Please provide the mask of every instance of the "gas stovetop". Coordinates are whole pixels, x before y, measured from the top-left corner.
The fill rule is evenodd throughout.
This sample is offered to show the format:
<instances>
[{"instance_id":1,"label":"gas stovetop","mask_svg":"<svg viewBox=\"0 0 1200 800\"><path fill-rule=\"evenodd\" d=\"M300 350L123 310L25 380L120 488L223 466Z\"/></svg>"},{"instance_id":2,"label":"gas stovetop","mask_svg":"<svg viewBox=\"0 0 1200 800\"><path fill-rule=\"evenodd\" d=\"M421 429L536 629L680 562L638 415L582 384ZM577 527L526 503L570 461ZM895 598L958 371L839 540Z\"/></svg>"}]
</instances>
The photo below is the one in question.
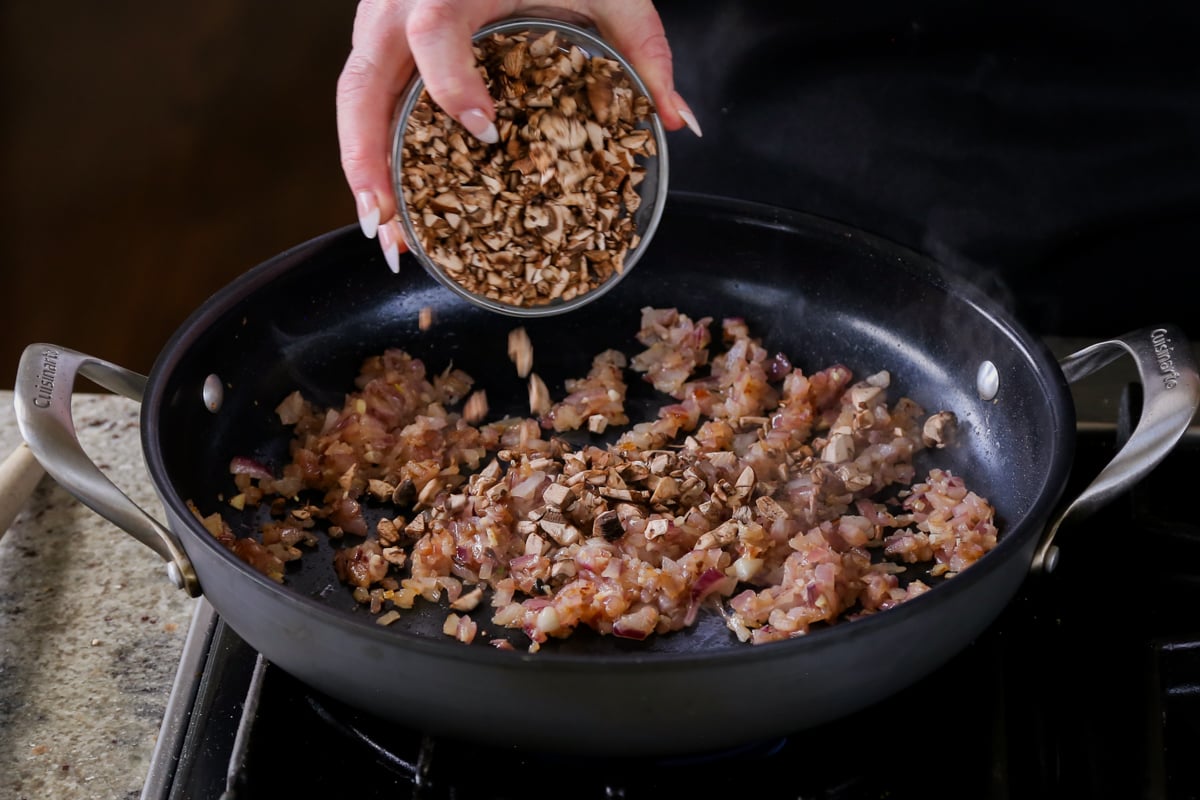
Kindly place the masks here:
<instances>
[{"instance_id":1,"label":"gas stovetop","mask_svg":"<svg viewBox=\"0 0 1200 800\"><path fill-rule=\"evenodd\" d=\"M543 791L579 798L642 798L702 794L776 798L855 798L1200 797L1200 619L1194 612L1200 593L1200 528L1191 513L1194 476L1200 473L1200 425L1194 425L1171 455L1148 478L1076 530L1064 533L1060 566L1050 577L1031 577L1003 614L964 651L919 683L868 709L824 726L726 751L663 759L590 759L448 740L374 718L314 691L259 656L201 600L198 607L146 785L143 800L303 796L374 798L516 798ZM1076 466L1065 496L1077 495L1114 453L1138 402L1129 374L1115 364L1073 387L1079 419ZM1063 355L1090 341L1047 340L1055 354Z\"/></svg>"}]
</instances>

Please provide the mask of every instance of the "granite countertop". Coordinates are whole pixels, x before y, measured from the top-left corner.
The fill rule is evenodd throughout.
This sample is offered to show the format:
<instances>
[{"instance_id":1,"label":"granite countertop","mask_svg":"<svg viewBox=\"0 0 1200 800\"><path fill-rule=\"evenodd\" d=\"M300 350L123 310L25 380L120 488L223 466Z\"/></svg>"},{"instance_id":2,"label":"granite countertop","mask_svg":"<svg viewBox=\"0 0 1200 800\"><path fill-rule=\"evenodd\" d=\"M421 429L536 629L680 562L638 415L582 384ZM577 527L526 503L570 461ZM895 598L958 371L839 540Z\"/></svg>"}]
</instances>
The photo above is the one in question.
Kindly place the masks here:
<instances>
[{"instance_id":1,"label":"granite countertop","mask_svg":"<svg viewBox=\"0 0 1200 800\"><path fill-rule=\"evenodd\" d=\"M73 498L50 478L45 476L0 542L0 797L8 799L138 798L143 787L196 602L168 581L164 562L152 551ZM140 404L122 397L104 394L78 394L73 398L74 418L83 447L113 482L152 516L164 520L160 503L148 478L138 433ZM22 441L13 410L13 391L0 391L0 460Z\"/></svg>"}]
</instances>

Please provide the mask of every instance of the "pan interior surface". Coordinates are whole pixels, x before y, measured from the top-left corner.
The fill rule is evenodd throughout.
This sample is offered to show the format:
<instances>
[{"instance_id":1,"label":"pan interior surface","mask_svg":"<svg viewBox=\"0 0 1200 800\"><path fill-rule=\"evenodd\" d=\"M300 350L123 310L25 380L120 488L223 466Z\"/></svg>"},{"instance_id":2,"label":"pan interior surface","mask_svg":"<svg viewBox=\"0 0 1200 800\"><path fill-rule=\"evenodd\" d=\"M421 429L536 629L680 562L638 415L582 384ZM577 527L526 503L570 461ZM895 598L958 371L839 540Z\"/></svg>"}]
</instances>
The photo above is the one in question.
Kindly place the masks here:
<instances>
[{"instance_id":1,"label":"pan interior surface","mask_svg":"<svg viewBox=\"0 0 1200 800\"><path fill-rule=\"evenodd\" d=\"M613 347L631 356L643 348L635 339L642 307L674 307L694 318L712 317L716 352L722 317L742 317L769 352L782 352L807 374L840 362L861 378L884 369L892 374L891 400L908 395L930 413L948 409L958 416L960 432L954 446L919 454L918 477L934 466L951 470L996 506L1002 544L972 570L1023 547L1039 530L1065 482L1074 427L1068 391L1053 359L999 310L909 251L831 222L795 213L700 196L672 195L658 231L638 270L606 296L572 313L545 319L515 320L469 305L432 281L416 263L406 257L398 277L386 269L375 243L350 226L301 245L250 271L211 298L176 333L155 364L143 411L145 449L152 474L177 517L190 520L189 499L206 515L219 510L243 537L266 517L262 508L236 512L226 501L235 491L228 464L235 457L251 457L277 472L288 459L289 430L280 423L274 408L294 389L319 406L341 406L363 360L388 348L401 348L422 360L432 375L452 365L468 372L487 393L491 417L528 414L526 385L507 356L507 334L523 324L534 346L534 371L544 379L553 397L562 397L564 380L585 376L596 353ZM292 564L280 592L345 615L346 623L402 640L415 637L463 648L441 632L447 608L422 602L384 630L333 575L333 546L322 536L320 546ZM693 629L637 642L579 632L545 646L542 652L644 658L665 654L746 650L713 613ZM659 407L672 401L629 372L627 413L634 422L653 419ZM994 401L980 400L974 379L984 359L997 366L1001 389ZM215 414L202 401L203 386L211 374L224 385L223 405ZM187 547L222 548L198 524L181 533ZM423 332L418 321L422 308L432 309L433 325ZM490 637L503 634L487 625L487 607L476 615ZM396 515L396 508L369 509L369 519ZM270 582L240 563L248 581ZM965 591L972 578L970 569L954 581ZM517 631L510 639L520 651L528 641ZM574 441L605 441L585 432Z\"/></svg>"}]
</instances>

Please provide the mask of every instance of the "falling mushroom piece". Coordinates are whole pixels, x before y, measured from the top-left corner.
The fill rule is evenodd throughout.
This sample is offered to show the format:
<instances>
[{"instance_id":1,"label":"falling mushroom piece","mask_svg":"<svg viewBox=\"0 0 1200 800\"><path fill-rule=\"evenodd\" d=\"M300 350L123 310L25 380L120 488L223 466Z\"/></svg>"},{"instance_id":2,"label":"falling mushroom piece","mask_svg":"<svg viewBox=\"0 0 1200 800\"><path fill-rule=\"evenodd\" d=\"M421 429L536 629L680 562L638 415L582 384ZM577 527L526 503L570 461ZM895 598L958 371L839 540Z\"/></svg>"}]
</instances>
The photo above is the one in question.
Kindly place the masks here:
<instances>
[{"instance_id":1,"label":"falling mushroom piece","mask_svg":"<svg viewBox=\"0 0 1200 800\"><path fill-rule=\"evenodd\" d=\"M486 417L488 410L488 404L485 390L479 390L471 394L465 404L463 412L463 418L469 423L474 425L481 421Z\"/></svg>"},{"instance_id":2,"label":"falling mushroom piece","mask_svg":"<svg viewBox=\"0 0 1200 800\"><path fill-rule=\"evenodd\" d=\"M551 408L551 402L548 389L540 377L536 374L529 375L529 405L531 414L542 415L548 413Z\"/></svg>"},{"instance_id":3,"label":"falling mushroom piece","mask_svg":"<svg viewBox=\"0 0 1200 800\"><path fill-rule=\"evenodd\" d=\"M508 338L508 355L516 366L518 375L523 378L527 377L531 371L533 359L533 347L530 339L524 327L519 327L510 331Z\"/></svg>"}]
</instances>

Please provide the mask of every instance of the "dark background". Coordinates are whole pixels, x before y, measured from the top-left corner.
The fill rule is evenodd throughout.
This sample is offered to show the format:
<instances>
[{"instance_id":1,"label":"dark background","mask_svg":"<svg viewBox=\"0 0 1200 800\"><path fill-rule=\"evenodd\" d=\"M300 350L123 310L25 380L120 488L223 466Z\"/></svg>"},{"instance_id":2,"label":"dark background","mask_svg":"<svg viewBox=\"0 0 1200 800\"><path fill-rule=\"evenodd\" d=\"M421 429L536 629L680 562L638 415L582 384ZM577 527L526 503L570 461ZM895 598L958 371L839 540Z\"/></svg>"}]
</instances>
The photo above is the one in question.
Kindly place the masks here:
<instances>
[{"instance_id":1,"label":"dark background","mask_svg":"<svg viewBox=\"0 0 1200 800\"><path fill-rule=\"evenodd\" d=\"M677 84L704 126L705 138L670 134L671 188L727 194L799 208L867 228L927 253L986 287L1038 333L1101 337L1160 320L1178 322L1200 339L1194 305L1200 294L1193 243L1200 217L1200 11L1191 3L786 3L749 0L664 0L659 4L676 57ZM334 108L335 82L349 48L353 1L159 3L125 2L3 4L3 200L0 247L5 326L0 342L0 375L14 375L19 352L31 341L53 341L146 372L171 332L209 295L246 269L299 242L356 220L338 161Z\"/></svg>"},{"instance_id":2,"label":"dark background","mask_svg":"<svg viewBox=\"0 0 1200 800\"><path fill-rule=\"evenodd\" d=\"M240 2L233 0L186 3L117 0L101 3L3 3L2 98L3 205L0 226L0 292L5 324L0 339L0 385L11 387L19 354L27 343L49 340L146 373L172 331L215 290L260 261L320 233L355 221L355 208L340 171L334 116L335 81L349 49L353 2Z\"/></svg>"},{"instance_id":3,"label":"dark background","mask_svg":"<svg viewBox=\"0 0 1200 800\"><path fill-rule=\"evenodd\" d=\"M679 88L703 124L704 140L675 136L670 151L672 188L700 188L785 205L846 221L920 250L984 287L1037 333L1102 338L1163 320L1181 324L1193 340L1200 338L1200 271L1194 244L1200 228L1200 4L1175 2L1065 2L922 0L917 2L789 3L680 0L659 4L677 57L690 63L676 75Z\"/></svg>"}]
</instances>

